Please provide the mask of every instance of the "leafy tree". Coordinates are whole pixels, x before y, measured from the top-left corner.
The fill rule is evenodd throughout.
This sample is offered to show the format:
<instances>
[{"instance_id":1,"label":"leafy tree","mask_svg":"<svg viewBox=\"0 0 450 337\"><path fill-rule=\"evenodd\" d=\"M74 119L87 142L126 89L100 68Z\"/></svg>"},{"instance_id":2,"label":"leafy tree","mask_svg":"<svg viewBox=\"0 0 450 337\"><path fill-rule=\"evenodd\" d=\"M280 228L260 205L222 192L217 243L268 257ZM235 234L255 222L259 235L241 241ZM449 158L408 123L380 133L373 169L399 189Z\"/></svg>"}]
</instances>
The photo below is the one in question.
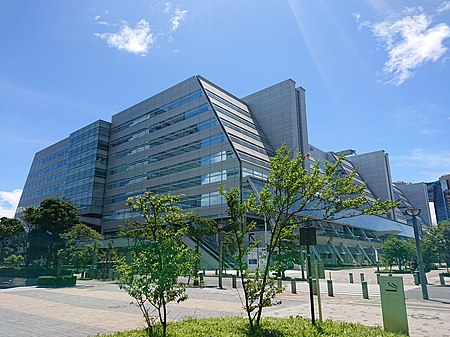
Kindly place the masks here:
<instances>
[{"instance_id":1,"label":"leafy tree","mask_svg":"<svg viewBox=\"0 0 450 337\"><path fill-rule=\"evenodd\" d=\"M20 220L12 218L2 217L0 219L0 264L10 255L16 253L17 249L21 246L24 241L25 237L25 230L23 225Z\"/></svg>"},{"instance_id":2,"label":"leafy tree","mask_svg":"<svg viewBox=\"0 0 450 337\"><path fill-rule=\"evenodd\" d=\"M428 260L432 260L434 262L445 262L447 267L447 273L449 268L450 260L450 221L446 220L447 221L440 221L436 227L432 227L428 229L425 235L422 240L424 247L424 255L427 255Z\"/></svg>"},{"instance_id":3,"label":"leafy tree","mask_svg":"<svg viewBox=\"0 0 450 337\"><path fill-rule=\"evenodd\" d=\"M76 269L81 268L86 269L89 264L92 270L95 264L97 257L99 248L101 247L102 236L97 231L84 224L80 223L72 227L60 236L65 242L65 248L63 252L69 263L73 265Z\"/></svg>"},{"instance_id":4,"label":"leafy tree","mask_svg":"<svg viewBox=\"0 0 450 337\"><path fill-rule=\"evenodd\" d=\"M54 198L50 198L42 201L39 207L30 207L24 210L23 219L26 221L28 234L27 261L27 265L40 260L44 262L47 268L57 265L59 260L58 253L64 246L64 241L61 236L66 231L76 224L80 223L79 217L77 209L73 204Z\"/></svg>"},{"instance_id":5,"label":"leafy tree","mask_svg":"<svg viewBox=\"0 0 450 337\"><path fill-rule=\"evenodd\" d=\"M192 238L195 242L195 255L200 257L199 248L203 241L206 237L211 236L217 233L217 229L215 221L208 219L202 218L192 214L188 214L187 221L186 235ZM200 259L198 259L193 268L194 285L198 285L198 276Z\"/></svg>"},{"instance_id":6,"label":"leafy tree","mask_svg":"<svg viewBox=\"0 0 450 337\"><path fill-rule=\"evenodd\" d=\"M414 259L415 255L415 247L414 242L400 239L392 235L389 239L381 244L382 254L382 261L392 269L392 264L397 264L401 271L403 265L404 267L408 261Z\"/></svg>"},{"instance_id":7,"label":"leafy tree","mask_svg":"<svg viewBox=\"0 0 450 337\"><path fill-rule=\"evenodd\" d=\"M228 213L238 229L237 233L234 237L234 243L241 261L247 251L242 238L251 231L253 224L247 224L242 218L246 212L254 209L259 216L268 220L268 229L270 236L266 249L267 261L265 268L257 272L255 279L244 292L245 298L245 308L249 317L250 329L254 329L259 326L263 308L275 304L274 299L281 290L277 288L269 276L274 256L283 242L292 238L295 227L307 225L311 219L309 214L314 213L315 220L335 219L363 214L386 214L395 206L389 201L378 201L368 204L364 191L365 186L354 184L355 171L347 175L340 172L340 158L333 164L316 162L309 172L303 166L304 159L299 154L292 158L290 150L284 144L270 160L270 169L267 183L257 197L259 202L254 206L241 202L235 192L222 193L226 196L228 207ZM242 263L239 267L246 269Z\"/></svg>"},{"instance_id":8,"label":"leafy tree","mask_svg":"<svg viewBox=\"0 0 450 337\"><path fill-rule=\"evenodd\" d=\"M135 243L131 264L127 264L124 257L118 264L119 279L120 287L124 289L134 298L146 321L149 336L155 323L158 318L163 328L163 334L166 335L167 323L167 303L174 301L180 302L187 299L185 287L177 281L178 276L191 276L198 259L197 255L182 243L181 237L187 234L187 227L188 217L192 214L180 213L180 207L173 205L179 201L179 196L163 195L158 195L147 191L144 195L129 199L127 205L134 211L140 213L144 220L142 223L138 221L128 222L128 227L124 229L124 234L132 238ZM158 314L157 318L151 315L151 308L155 308Z\"/></svg>"}]
</instances>

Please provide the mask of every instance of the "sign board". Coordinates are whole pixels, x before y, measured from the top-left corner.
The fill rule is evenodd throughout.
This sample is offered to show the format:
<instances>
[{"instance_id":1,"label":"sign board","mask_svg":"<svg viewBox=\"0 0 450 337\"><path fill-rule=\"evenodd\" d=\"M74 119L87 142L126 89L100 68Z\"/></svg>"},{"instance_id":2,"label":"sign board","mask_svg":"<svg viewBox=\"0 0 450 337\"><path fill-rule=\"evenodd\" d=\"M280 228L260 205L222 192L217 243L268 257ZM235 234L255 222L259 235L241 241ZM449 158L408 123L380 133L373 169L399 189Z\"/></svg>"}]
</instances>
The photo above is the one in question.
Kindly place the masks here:
<instances>
[{"instance_id":1,"label":"sign board","mask_svg":"<svg viewBox=\"0 0 450 337\"><path fill-rule=\"evenodd\" d=\"M300 245L315 245L317 244L316 237L316 228L314 227L301 227L300 229L299 227L300 235Z\"/></svg>"},{"instance_id":2,"label":"sign board","mask_svg":"<svg viewBox=\"0 0 450 337\"><path fill-rule=\"evenodd\" d=\"M256 271L256 269L262 270L265 268L267 259L267 253L265 248L260 248L256 247L251 250L247 255L247 260L249 271L249 272L253 272L252 273Z\"/></svg>"},{"instance_id":3,"label":"sign board","mask_svg":"<svg viewBox=\"0 0 450 337\"><path fill-rule=\"evenodd\" d=\"M380 276L379 279L382 312L384 329L386 331L404 333L408 334L408 325L404 290L402 277L386 276Z\"/></svg>"}]
</instances>

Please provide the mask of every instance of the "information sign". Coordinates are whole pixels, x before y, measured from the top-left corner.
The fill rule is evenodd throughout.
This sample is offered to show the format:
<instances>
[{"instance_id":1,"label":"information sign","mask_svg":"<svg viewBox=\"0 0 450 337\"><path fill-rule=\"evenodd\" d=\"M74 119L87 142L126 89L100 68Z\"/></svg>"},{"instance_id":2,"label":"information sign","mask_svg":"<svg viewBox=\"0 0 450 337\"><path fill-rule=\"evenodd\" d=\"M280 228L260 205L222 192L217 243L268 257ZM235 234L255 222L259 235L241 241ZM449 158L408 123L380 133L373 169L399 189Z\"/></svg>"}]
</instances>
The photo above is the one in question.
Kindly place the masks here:
<instances>
[{"instance_id":1,"label":"information sign","mask_svg":"<svg viewBox=\"0 0 450 337\"><path fill-rule=\"evenodd\" d=\"M380 276L379 281L383 322L385 331L404 333L408 334L408 325L404 290L402 277L384 276Z\"/></svg>"}]
</instances>

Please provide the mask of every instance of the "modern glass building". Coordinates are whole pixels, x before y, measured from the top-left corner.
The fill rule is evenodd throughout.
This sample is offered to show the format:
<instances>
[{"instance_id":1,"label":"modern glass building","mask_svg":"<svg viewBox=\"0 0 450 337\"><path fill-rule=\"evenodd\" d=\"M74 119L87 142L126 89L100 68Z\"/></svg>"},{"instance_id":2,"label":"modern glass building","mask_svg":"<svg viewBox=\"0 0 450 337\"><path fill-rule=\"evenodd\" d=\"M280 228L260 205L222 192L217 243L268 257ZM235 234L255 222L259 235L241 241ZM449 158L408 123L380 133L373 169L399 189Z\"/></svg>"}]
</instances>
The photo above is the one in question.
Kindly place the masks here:
<instances>
[{"instance_id":1,"label":"modern glass building","mask_svg":"<svg viewBox=\"0 0 450 337\"><path fill-rule=\"evenodd\" d=\"M319 150L308 143L305 91L290 79L242 98L237 97L200 76L194 76L135 105L112 116L111 122L99 120L70 134L67 138L36 153L30 170L16 214L19 219L25 207L36 206L45 198L56 197L72 202L78 207L83 221L98 228L104 235L114 235L125 220L138 216L126 207L126 199L146 192L182 194L180 207L194 211L201 216L222 221L226 220L226 205L218 190L219 185L238 187L244 195L257 192L267 176L270 157L278 147L285 143L296 152L310 155L305 167L318 160L334 162L338 154ZM318 258L338 262L361 262L373 260L378 241L386 234L412 236L412 231L406 220L393 212L388 218L363 216L342 221L316 224L322 239L315 253ZM384 151L360 155L347 151L341 166L344 173L357 168L356 184L367 183L368 202L377 198L395 200L394 188L390 179L389 162ZM408 200L400 190L397 194ZM257 219L262 226L263 220Z\"/></svg>"}]
</instances>

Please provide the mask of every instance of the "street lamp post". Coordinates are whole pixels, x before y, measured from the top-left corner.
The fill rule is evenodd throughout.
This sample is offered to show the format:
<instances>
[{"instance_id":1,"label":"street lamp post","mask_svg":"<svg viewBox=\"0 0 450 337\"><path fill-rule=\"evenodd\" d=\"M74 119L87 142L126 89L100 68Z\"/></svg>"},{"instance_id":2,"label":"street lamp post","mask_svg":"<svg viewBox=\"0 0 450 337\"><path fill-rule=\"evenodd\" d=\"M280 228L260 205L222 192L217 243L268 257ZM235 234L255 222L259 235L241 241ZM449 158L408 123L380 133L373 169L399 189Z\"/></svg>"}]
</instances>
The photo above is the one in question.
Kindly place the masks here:
<instances>
[{"instance_id":1,"label":"street lamp post","mask_svg":"<svg viewBox=\"0 0 450 337\"><path fill-rule=\"evenodd\" d=\"M422 296L425 301L429 299L427 287L427 283L425 274L423 258L420 243L419 233L417 221L417 216L421 213L421 209L410 208L406 210L406 213L412 217L416 248L418 263L420 280L422 292Z\"/></svg>"}]
</instances>

